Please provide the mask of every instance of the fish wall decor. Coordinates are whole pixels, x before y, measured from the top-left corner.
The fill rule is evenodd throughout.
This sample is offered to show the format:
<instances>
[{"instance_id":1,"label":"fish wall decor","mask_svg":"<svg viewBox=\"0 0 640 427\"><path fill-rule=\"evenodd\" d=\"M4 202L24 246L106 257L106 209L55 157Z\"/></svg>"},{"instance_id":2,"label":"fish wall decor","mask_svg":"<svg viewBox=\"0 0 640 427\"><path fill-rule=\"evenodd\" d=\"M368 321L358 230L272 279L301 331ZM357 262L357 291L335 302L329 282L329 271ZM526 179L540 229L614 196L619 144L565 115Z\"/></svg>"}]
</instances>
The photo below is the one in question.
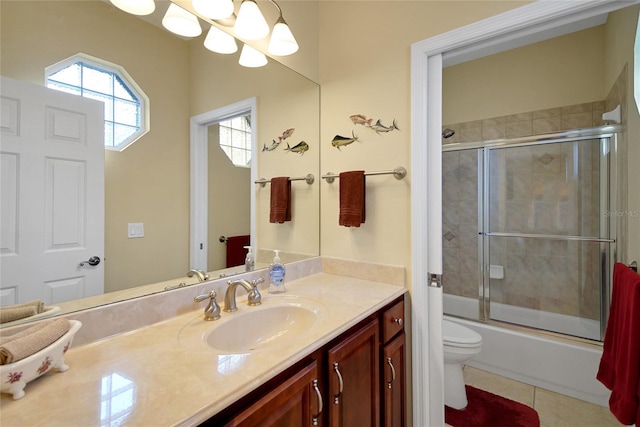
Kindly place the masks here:
<instances>
[{"instance_id":1,"label":"fish wall decor","mask_svg":"<svg viewBox=\"0 0 640 427\"><path fill-rule=\"evenodd\" d=\"M277 141L273 140L271 145L268 148L265 143L262 150L263 151L272 151L280 145L280 141Z\"/></svg>"},{"instance_id":2,"label":"fish wall decor","mask_svg":"<svg viewBox=\"0 0 640 427\"><path fill-rule=\"evenodd\" d=\"M375 131L378 134L382 133L386 133L390 132L394 130L400 130L395 119L390 126L385 126L381 121L381 119L379 119L372 125L373 119L366 116L362 114L356 114L348 116L354 125L361 125Z\"/></svg>"},{"instance_id":3,"label":"fish wall decor","mask_svg":"<svg viewBox=\"0 0 640 427\"><path fill-rule=\"evenodd\" d=\"M345 146L350 144L357 140L358 140L358 138L354 133L352 130L352 136L351 138L347 137L344 137L340 135L335 135L332 141L332 146L336 147L339 151L341 146Z\"/></svg>"},{"instance_id":4,"label":"fish wall decor","mask_svg":"<svg viewBox=\"0 0 640 427\"><path fill-rule=\"evenodd\" d=\"M287 142L287 148L285 148L285 151L289 151L293 152L298 153L302 155L307 151L309 150L309 145L304 141L302 141L295 146L291 148Z\"/></svg>"},{"instance_id":5,"label":"fish wall decor","mask_svg":"<svg viewBox=\"0 0 640 427\"><path fill-rule=\"evenodd\" d=\"M356 115L351 115L350 118L352 120L353 124L360 124L366 126L370 126L373 120L372 118L368 118L364 115L360 114L354 114Z\"/></svg>"},{"instance_id":6,"label":"fish wall decor","mask_svg":"<svg viewBox=\"0 0 640 427\"><path fill-rule=\"evenodd\" d=\"M394 119L391 126L385 126L382 124L380 119L379 118L375 124L366 126L367 127L373 130L378 134L382 133L386 133L390 132L394 130L400 130L397 125L396 120Z\"/></svg>"},{"instance_id":7,"label":"fish wall decor","mask_svg":"<svg viewBox=\"0 0 640 427\"><path fill-rule=\"evenodd\" d=\"M280 144L283 141L291 136L295 130L295 128L289 128L282 133L282 135L277 137L277 142L276 140L272 140L272 144L268 146L264 143L262 151L272 151L276 149Z\"/></svg>"},{"instance_id":8,"label":"fish wall decor","mask_svg":"<svg viewBox=\"0 0 640 427\"><path fill-rule=\"evenodd\" d=\"M286 130L285 130L282 135L278 137L278 141L281 142L291 136L295 130L295 128L290 128Z\"/></svg>"}]
</instances>

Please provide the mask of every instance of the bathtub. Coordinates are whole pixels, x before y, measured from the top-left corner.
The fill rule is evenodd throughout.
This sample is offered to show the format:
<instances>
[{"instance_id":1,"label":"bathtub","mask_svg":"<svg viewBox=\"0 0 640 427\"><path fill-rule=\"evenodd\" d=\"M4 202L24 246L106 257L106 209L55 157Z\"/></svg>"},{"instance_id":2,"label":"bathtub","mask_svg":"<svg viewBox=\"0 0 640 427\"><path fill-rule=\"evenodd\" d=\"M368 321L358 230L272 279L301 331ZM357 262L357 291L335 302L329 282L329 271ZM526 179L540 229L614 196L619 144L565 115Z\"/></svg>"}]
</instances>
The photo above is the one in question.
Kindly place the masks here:
<instances>
[{"instance_id":1,"label":"bathtub","mask_svg":"<svg viewBox=\"0 0 640 427\"><path fill-rule=\"evenodd\" d=\"M602 346L596 343L583 342L520 329L511 329L446 315L445 319L461 324L481 334L483 338L482 351L468 363L468 365L525 383L536 386L599 405L607 407L610 391L595 378L602 353ZM460 297L444 296L444 312L460 314L460 310L451 311L451 307L461 308L466 305L468 310L477 316L478 301L468 298L463 302Z\"/></svg>"}]
</instances>

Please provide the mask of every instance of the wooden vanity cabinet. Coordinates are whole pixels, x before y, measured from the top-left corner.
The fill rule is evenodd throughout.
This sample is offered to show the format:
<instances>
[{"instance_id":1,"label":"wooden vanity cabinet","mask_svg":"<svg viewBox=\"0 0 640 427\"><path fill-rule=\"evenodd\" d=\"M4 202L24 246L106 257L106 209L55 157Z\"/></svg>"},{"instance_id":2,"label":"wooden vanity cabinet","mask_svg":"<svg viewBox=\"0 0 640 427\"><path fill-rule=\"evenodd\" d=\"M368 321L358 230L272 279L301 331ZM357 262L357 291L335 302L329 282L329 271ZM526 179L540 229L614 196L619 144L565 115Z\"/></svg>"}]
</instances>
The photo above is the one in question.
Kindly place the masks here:
<instances>
[{"instance_id":1,"label":"wooden vanity cabinet","mask_svg":"<svg viewBox=\"0 0 640 427\"><path fill-rule=\"evenodd\" d=\"M323 412L322 396L320 387L318 363L312 357L308 357L296 364L231 405L205 422L201 426L219 427L223 426L254 427L258 426L271 427L316 426Z\"/></svg>"},{"instance_id":2,"label":"wooden vanity cabinet","mask_svg":"<svg viewBox=\"0 0 640 427\"><path fill-rule=\"evenodd\" d=\"M406 425L405 367L404 296L379 311L352 328L221 412L203 424L209 426L233 426L252 427L256 426L297 427L317 426L326 427L401 427Z\"/></svg>"},{"instance_id":3,"label":"wooden vanity cabinet","mask_svg":"<svg viewBox=\"0 0 640 427\"><path fill-rule=\"evenodd\" d=\"M382 315L381 375L382 416L383 414L384 427L402 427L406 425L406 343L404 329L404 301L400 300L385 310Z\"/></svg>"},{"instance_id":4,"label":"wooden vanity cabinet","mask_svg":"<svg viewBox=\"0 0 640 427\"><path fill-rule=\"evenodd\" d=\"M318 371L316 361L313 361L296 372L261 398L225 423L224 426L235 426L242 427L265 426L284 427L317 425L317 421L322 411L321 403L321 393L318 386Z\"/></svg>"},{"instance_id":5,"label":"wooden vanity cabinet","mask_svg":"<svg viewBox=\"0 0 640 427\"><path fill-rule=\"evenodd\" d=\"M379 391L379 354L378 347L379 321L374 319L327 350L328 385L328 400L329 426L333 427L368 426L380 426Z\"/></svg>"},{"instance_id":6,"label":"wooden vanity cabinet","mask_svg":"<svg viewBox=\"0 0 640 427\"><path fill-rule=\"evenodd\" d=\"M405 365L406 355L405 333L403 332L382 348L382 385L383 407L384 427L401 427L406 425L406 369Z\"/></svg>"}]
</instances>

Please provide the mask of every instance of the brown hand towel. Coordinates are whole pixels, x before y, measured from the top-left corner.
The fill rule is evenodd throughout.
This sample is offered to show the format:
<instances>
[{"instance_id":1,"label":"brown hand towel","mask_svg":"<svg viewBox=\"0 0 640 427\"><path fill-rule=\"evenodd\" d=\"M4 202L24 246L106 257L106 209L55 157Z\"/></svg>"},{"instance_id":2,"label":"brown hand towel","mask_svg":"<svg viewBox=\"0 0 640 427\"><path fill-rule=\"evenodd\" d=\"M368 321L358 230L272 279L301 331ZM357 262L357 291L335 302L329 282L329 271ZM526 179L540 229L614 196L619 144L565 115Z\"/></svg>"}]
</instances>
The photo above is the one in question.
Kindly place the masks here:
<instances>
[{"instance_id":1,"label":"brown hand towel","mask_svg":"<svg viewBox=\"0 0 640 427\"><path fill-rule=\"evenodd\" d=\"M283 223L286 221L291 221L291 182L289 181L289 177L276 177L271 179L270 211L270 223Z\"/></svg>"},{"instance_id":2,"label":"brown hand towel","mask_svg":"<svg viewBox=\"0 0 640 427\"><path fill-rule=\"evenodd\" d=\"M38 352L56 341L67 332L68 332L71 326L70 322L64 318L58 319L51 319L11 336L2 338L2 344L0 347L0 365L9 364L18 361Z\"/></svg>"},{"instance_id":3,"label":"brown hand towel","mask_svg":"<svg viewBox=\"0 0 640 427\"><path fill-rule=\"evenodd\" d=\"M0 324L10 322L21 319L36 315L37 311L35 307L31 306L27 306L23 307L4 307L0 309Z\"/></svg>"},{"instance_id":4,"label":"brown hand towel","mask_svg":"<svg viewBox=\"0 0 640 427\"><path fill-rule=\"evenodd\" d=\"M341 172L339 176L340 184L340 200L339 225L349 227L358 227L365 222L365 178L364 171Z\"/></svg>"},{"instance_id":5,"label":"brown hand towel","mask_svg":"<svg viewBox=\"0 0 640 427\"><path fill-rule=\"evenodd\" d=\"M2 307L0 307L0 323L4 323L25 318L33 315L42 313L44 310L44 302L41 300L33 300L28 302Z\"/></svg>"}]
</instances>

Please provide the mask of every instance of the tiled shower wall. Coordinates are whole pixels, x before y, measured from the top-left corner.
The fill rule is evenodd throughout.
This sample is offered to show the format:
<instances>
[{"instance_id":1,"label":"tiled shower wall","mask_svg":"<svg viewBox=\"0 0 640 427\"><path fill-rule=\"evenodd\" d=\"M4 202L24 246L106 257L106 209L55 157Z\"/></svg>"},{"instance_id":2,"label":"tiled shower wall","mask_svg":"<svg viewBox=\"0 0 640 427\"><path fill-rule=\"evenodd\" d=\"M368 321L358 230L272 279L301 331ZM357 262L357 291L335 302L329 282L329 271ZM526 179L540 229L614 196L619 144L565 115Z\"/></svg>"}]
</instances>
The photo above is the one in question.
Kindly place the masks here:
<instances>
[{"instance_id":1,"label":"tiled shower wall","mask_svg":"<svg viewBox=\"0 0 640 427\"><path fill-rule=\"evenodd\" d=\"M490 202L493 231L594 236L600 236L597 219L600 213L598 172L599 168L598 144L557 144L522 148L506 161L498 151L492 163L501 165L491 170L491 181L499 191L494 190ZM491 264L501 265L505 268L504 279L491 280L491 301L596 320L600 319L599 245L595 243L506 238L492 238L490 249ZM481 282L478 260L478 150L462 150L443 154L443 236L444 288L446 293L477 299ZM443 140L443 144L473 142L510 138L604 125L601 115L616 106L624 92L623 75L615 85L606 101L567 106L462 123L447 124L442 127L456 131L453 136Z\"/></svg>"},{"instance_id":2,"label":"tiled shower wall","mask_svg":"<svg viewBox=\"0 0 640 427\"><path fill-rule=\"evenodd\" d=\"M442 127L456 131L453 136L442 140L443 144L474 142L484 141L507 138L512 138L563 131L580 128L586 128L604 125L606 123L602 119L602 115L605 111L605 101L594 102L540 110L498 117L468 122L447 124Z\"/></svg>"}]
</instances>

